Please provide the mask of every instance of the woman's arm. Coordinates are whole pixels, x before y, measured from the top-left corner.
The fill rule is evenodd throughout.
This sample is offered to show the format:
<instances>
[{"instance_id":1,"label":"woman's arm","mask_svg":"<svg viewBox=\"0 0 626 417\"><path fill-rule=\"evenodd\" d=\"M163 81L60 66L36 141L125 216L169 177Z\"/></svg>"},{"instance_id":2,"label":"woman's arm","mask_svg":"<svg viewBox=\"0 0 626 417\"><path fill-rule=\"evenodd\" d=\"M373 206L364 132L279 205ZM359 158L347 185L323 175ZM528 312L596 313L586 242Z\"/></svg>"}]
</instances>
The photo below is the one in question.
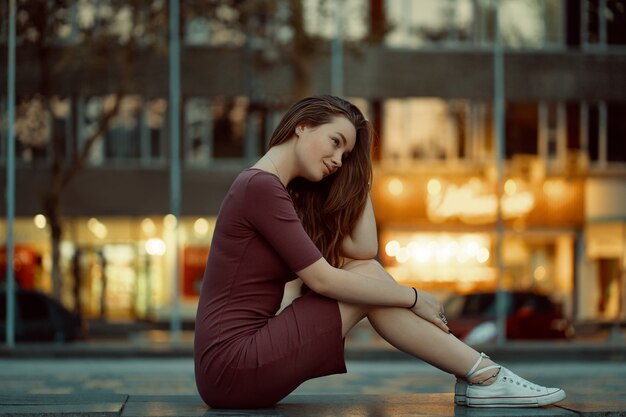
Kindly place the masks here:
<instances>
[{"instance_id":1,"label":"woman's arm","mask_svg":"<svg viewBox=\"0 0 626 417\"><path fill-rule=\"evenodd\" d=\"M376 223L370 194L368 195L364 209L354 229L350 235L345 238L342 244L342 255L347 258L356 259L372 259L377 255L378 247Z\"/></svg>"},{"instance_id":2,"label":"woman's arm","mask_svg":"<svg viewBox=\"0 0 626 417\"><path fill-rule=\"evenodd\" d=\"M444 311L441 303L434 295L421 291L417 292L418 296L416 300L416 291L411 287L400 285L392 280L383 280L362 275L346 270L332 267L324 258L320 259L297 273L298 275L309 288L317 293L336 300L354 304L411 308L413 313L438 326L445 332L449 332L448 327L439 318L439 313Z\"/></svg>"},{"instance_id":3,"label":"woman's arm","mask_svg":"<svg viewBox=\"0 0 626 417\"><path fill-rule=\"evenodd\" d=\"M413 304L415 295L411 287L402 286L391 280L382 280L362 275L346 270L331 266L323 257L309 266L296 273L310 289L321 295L341 301L356 304L403 307L407 308Z\"/></svg>"}]
</instances>

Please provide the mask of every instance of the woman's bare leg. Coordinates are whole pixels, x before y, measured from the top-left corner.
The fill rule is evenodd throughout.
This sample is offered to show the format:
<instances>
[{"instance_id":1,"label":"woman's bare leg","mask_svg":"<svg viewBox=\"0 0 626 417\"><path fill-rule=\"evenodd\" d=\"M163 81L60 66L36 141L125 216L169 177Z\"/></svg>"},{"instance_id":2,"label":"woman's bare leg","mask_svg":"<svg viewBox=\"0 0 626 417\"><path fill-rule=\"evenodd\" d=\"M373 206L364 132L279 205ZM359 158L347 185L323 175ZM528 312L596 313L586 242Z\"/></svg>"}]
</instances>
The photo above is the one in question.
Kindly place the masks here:
<instances>
[{"instance_id":1,"label":"woman's bare leg","mask_svg":"<svg viewBox=\"0 0 626 417\"><path fill-rule=\"evenodd\" d=\"M404 308L367 306L351 304L340 302L339 306L342 318L343 336L363 318L367 317L374 328L384 339L397 348L413 356L421 359L447 372L463 378L476 362L479 357L479 353L452 335L444 332L440 328L416 315L408 309ZM375 261L351 261L344 268L363 275L383 279L394 279ZM488 359L484 358L481 368L493 363Z\"/></svg>"},{"instance_id":2,"label":"woman's bare leg","mask_svg":"<svg viewBox=\"0 0 626 417\"><path fill-rule=\"evenodd\" d=\"M346 303L339 303L342 319L344 335L361 319L366 316L380 335L394 346L443 370L463 379L471 369L479 370L467 378L469 384L456 382L455 387L455 404L473 407L537 407L554 404L564 399L566 395L562 389L543 387L530 382L503 367L494 364L489 358L483 357L476 351L442 329L414 314L410 309L351 305ZM382 279L392 279L376 261L352 261L345 268L362 275Z\"/></svg>"}]
</instances>

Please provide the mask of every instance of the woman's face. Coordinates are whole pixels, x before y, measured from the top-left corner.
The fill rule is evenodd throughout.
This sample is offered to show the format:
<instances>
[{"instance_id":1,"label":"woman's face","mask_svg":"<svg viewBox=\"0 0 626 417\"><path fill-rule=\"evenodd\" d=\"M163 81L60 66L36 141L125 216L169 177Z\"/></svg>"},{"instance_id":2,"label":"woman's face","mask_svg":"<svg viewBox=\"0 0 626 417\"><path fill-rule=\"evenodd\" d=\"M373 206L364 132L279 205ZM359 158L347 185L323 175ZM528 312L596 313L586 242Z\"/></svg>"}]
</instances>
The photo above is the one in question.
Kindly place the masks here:
<instances>
[{"instance_id":1,"label":"woman's face","mask_svg":"<svg viewBox=\"0 0 626 417\"><path fill-rule=\"evenodd\" d=\"M349 155L355 145L356 137L356 130L352 123L344 117L336 116L329 123L315 127L299 126L297 144L296 151L300 169L299 175L310 181L316 182L336 172L342 165L343 159Z\"/></svg>"}]
</instances>

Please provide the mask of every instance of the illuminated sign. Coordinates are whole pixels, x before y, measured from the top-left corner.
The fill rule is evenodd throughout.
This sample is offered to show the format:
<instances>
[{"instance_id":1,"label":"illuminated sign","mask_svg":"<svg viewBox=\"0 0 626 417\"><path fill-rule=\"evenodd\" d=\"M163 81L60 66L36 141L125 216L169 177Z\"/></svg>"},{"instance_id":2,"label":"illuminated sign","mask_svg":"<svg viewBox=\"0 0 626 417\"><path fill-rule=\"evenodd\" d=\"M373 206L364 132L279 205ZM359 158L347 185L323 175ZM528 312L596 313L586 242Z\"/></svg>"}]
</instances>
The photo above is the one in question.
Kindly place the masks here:
<instances>
[{"instance_id":1,"label":"illuminated sign","mask_svg":"<svg viewBox=\"0 0 626 417\"><path fill-rule=\"evenodd\" d=\"M463 184L459 185L453 184L447 184L440 180L431 180L428 185L427 214L431 221L440 222L455 218L469 224L476 224L489 223L495 221L497 214L497 197L480 179L474 178ZM535 207L535 198L533 193L527 190L524 183L520 181L508 180L505 186L505 194L501 197L502 218L507 219L513 219L525 216Z\"/></svg>"}]
</instances>

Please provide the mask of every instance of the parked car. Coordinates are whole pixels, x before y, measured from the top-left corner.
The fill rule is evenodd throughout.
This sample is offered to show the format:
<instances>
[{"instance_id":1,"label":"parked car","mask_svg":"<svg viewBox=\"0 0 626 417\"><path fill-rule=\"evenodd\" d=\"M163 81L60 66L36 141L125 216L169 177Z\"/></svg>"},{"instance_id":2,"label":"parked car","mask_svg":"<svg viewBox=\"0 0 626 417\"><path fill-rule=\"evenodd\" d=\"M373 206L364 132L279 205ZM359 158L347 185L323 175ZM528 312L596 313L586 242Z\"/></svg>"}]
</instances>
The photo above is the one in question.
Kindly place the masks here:
<instances>
[{"instance_id":1,"label":"parked car","mask_svg":"<svg viewBox=\"0 0 626 417\"><path fill-rule=\"evenodd\" d=\"M515 340L534 339L564 339L572 336L573 330L571 324L563 315L561 307L550 300L547 296L531 292L514 291L516 292L504 292L506 319L506 329L507 339ZM458 338L469 344L479 344L495 342L497 337L496 316L496 292L483 292L453 296L445 302L444 306L449 328Z\"/></svg>"},{"instance_id":2,"label":"parked car","mask_svg":"<svg viewBox=\"0 0 626 417\"><path fill-rule=\"evenodd\" d=\"M80 319L78 315L70 311L57 301L43 293L36 291L17 288L16 292L15 315L15 341L23 341L38 342L47 341L69 341L83 338L83 332ZM6 291L3 287L0 291L0 342L6 341Z\"/></svg>"}]
</instances>

